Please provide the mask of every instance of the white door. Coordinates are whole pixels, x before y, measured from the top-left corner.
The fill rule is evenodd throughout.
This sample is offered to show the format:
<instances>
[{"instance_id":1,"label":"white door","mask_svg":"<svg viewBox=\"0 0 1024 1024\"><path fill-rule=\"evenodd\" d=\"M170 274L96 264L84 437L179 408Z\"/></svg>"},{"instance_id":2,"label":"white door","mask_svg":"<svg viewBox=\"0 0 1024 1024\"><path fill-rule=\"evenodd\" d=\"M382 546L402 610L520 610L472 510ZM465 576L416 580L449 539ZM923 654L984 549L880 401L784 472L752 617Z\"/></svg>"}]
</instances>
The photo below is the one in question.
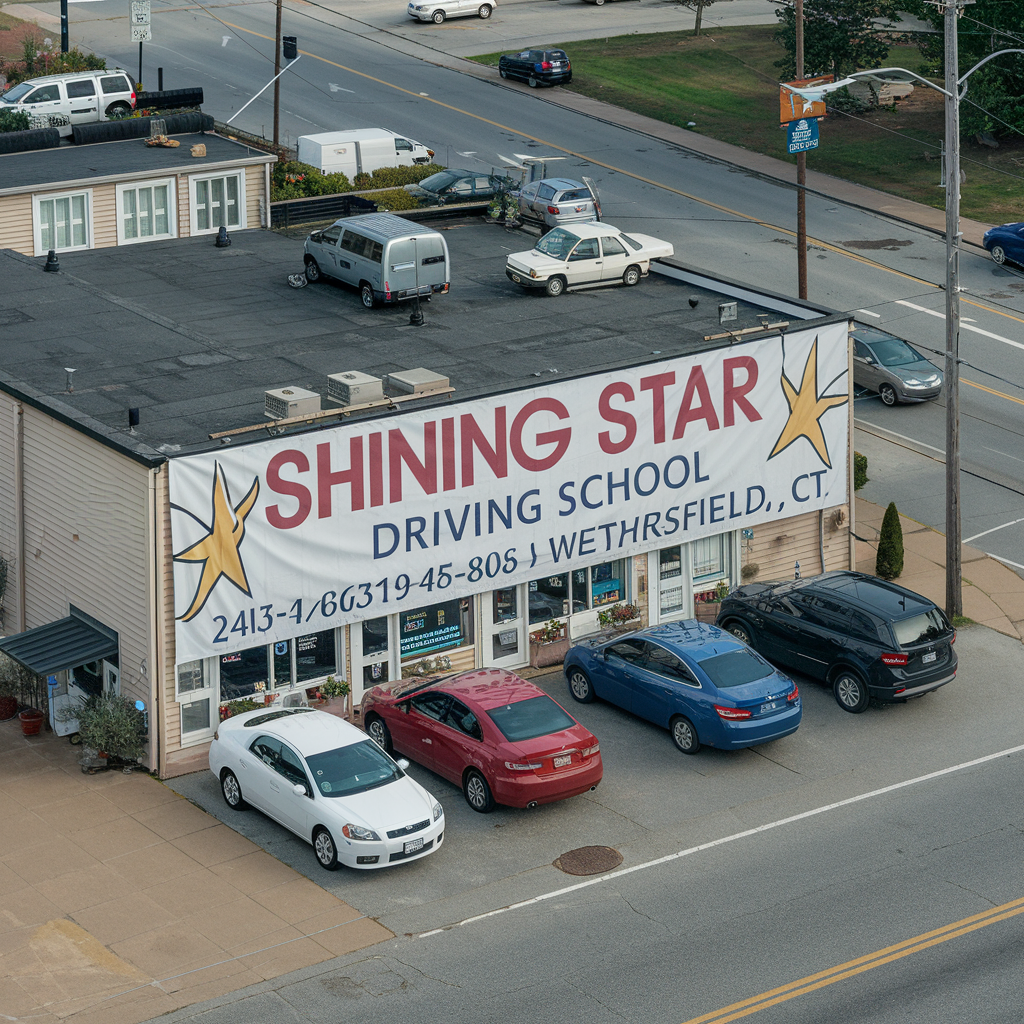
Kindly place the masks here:
<instances>
[{"instance_id":1,"label":"white door","mask_svg":"<svg viewBox=\"0 0 1024 1024\"><path fill-rule=\"evenodd\" d=\"M384 616L350 625L350 640L352 651L352 677L351 682L353 707L358 705L364 692L378 685L400 678L397 660L397 644L395 640L396 616Z\"/></svg>"},{"instance_id":2,"label":"white door","mask_svg":"<svg viewBox=\"0 0 1024 1024\"><path fill-rule=\"evenodd\" d=\"M605 236L602 240L603 255L602 280L616 280L621 278L626 268L630 263L630 257L622 243L612 236Z\"/></svg>"},{"instance_id":3,"label":"white door","mask_svg":"<svg viewBox=\"0 0 1024 1024\"><path fill-rule=\"evenodd\" d=\"M96 81L92 77L75 80L69 80L63 83L67 92L70 120L72 124L90 123L100 120L100 116L98 112L99 104Z\"/></svg>"},{"instance_id":4,"label":"white door","mask_svg":"<svg viewBox=\"0 0 1024 1024\"><path fill-rule=\"evenodd\" d=\"M529 652L525 634L525 591L523 585L494 590L481 596L481 616L484 623L483 636L483 664L489 667L512 667L524 665L529 659Z\"/></svg>"},{"instance_id":5,"label":"white door","mask_svg":"<svg viewBox=\"0 0 1024 1024\"><path fill-rule=\"evenodd\" d=\"M103 685L104 691L116 695L120 695L120 677L119 668L103 660L102 666L103 672Z\"/></svg>"},{"instance_id":6,"label":"white door","mask_svg":"<svg viewBox=\"0 0 1024 1024\"><path fill-rule=\"evenodd\" d=\"M602 275L602 262L598 238L582 238L570 255L566 265L566 271L567 281L570 286L599 281Z\"/></svg>"},{"instance_id":7,"label":"white door","mask_svg":"<svg viewBox=\"0 0 1024 1024\"><path fill-rule=\"evenodd\" d=\"M689 545L674 545L648 555L651 602L649 608L649 619L652 624L693 617L693 599L691 579L687 560L690 556Z\"/></svg>"},{"instance_id":8,"label":"white door","mask_svg":"<svg viewBox=\"0 0 1024 1024\"><path fill-rule=\"evenodd\" d=\"M199 660L179 664L176 668L176 696L179 707L182 747L210 740L219 718L212 664L212 660Z\"/></svg>"}]
</instances>

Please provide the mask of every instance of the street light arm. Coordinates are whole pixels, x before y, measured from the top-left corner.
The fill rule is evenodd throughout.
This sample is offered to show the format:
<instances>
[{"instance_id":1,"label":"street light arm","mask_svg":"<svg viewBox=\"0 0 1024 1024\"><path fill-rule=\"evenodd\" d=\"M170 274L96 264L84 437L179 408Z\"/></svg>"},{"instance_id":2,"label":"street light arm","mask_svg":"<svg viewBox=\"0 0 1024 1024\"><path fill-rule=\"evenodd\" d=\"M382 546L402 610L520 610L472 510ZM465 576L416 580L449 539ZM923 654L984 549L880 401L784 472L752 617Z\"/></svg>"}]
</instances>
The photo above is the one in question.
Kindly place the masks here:
<instances>
[{"instance_id":1,"label":"street light arm","mask_svg":"<svg viewBox=\"0 0 1024 1024\"><path fill-rule=\"evenodd\" d=\"M989 61L1000 56L1013 53L1024 54L1024 50L1020 49L1006 49L994 53L987 56L958 79L957 86L963 86L959 93L960 100L965 96L968 87L967 80L971 75Z\"/></svg>"},{"instance_id":2,"label":"street light arm","mask_svg":"<svg viewBox=\"0 0 1024 1024\"><path fill-rule=\"evenodd\" d=\"M951 95L948 91L928 79L905 68L893 67L851 73L851 79L857 81L874 81L909 84L905 79L909 78L928 86L940 92L947 97ZM897 73L901 76L907 76L899 78L890 78L882 77L891 73Z\"/></svg>"}]
</instances>

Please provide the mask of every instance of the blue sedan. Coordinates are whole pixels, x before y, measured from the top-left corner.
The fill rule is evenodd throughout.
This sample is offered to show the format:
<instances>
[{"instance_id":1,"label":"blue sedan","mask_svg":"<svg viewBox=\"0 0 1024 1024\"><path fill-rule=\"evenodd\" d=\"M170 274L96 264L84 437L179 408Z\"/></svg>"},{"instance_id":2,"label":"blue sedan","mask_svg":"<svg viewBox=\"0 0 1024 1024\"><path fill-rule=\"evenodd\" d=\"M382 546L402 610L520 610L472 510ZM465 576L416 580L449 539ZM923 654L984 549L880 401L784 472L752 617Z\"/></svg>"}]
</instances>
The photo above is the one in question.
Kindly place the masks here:
<instances>
[{"instance_id":1,"label":"blue sedan","mask_svg":"<svg viewBox=\"0 0 1024 1024\"><path fill-rule=\"evenodd\" d=\"M572 697L585 704L597 697L668 729L676 746L684 753L696 754L702 744L725 749L738 749L778 739L797 730L803 713L797 685L745 644L718 627L690 620L660 625L614 638L600 637L580 641L570 649L563 665Z\"/></svg>"},{"instance_id":2,"label":"blue sedan","mask_svg":"<svg viewBox=\"0 0 1024 1024\"><path fill-rule=\"evenodd\" d=\"M993 227L986 232L983 237L983 245L991 254L994 262L1001 265L1007 261L1024 265L1024 222L1016 222Z\"/></svg>"}]
</instances>

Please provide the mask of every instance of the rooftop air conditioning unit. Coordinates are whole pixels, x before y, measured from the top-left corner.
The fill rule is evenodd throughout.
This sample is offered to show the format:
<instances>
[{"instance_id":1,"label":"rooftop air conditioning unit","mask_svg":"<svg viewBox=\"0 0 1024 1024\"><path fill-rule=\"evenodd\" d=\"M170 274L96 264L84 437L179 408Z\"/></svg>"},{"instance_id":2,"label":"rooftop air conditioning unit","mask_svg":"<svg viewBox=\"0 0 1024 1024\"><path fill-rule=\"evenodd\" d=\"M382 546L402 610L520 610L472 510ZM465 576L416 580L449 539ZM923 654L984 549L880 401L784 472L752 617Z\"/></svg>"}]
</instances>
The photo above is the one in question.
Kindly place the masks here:
<instances>
[{"instance_id":1,"label":"rooftop air conditioning unit","mask_svg":"<svg viewBox=\"0 0 1024 1024\"><path fill-rule=\"evenodd\" d=\"M421 367L389 374L386 379L389 385L396 390L408 394L421 394L449 388L449 378Z\"/></svg>"},{"instance_id":2,"label":"rooftop air conditioning unit","mask_svg":"<svg viewBox=\"0 0 1024 1024\"><path fill-rule=\"evenodd\" d=\"M321 411L320 397L318 393L294 386L265 391L265 417L275 420L312 415Z\"/></svg>"},{"instance_id":3,"label":"rooftop air conditioning unit","mask_svg":"<svg viewBox=\"0 0 1024 1024\"><path fill-rule=\"evenodd\" d=\"M383 399L383 383L381 378L357 371L348 371L328 375L328 401L343 406L357 405Z\"/></svg>"}]
</instances>

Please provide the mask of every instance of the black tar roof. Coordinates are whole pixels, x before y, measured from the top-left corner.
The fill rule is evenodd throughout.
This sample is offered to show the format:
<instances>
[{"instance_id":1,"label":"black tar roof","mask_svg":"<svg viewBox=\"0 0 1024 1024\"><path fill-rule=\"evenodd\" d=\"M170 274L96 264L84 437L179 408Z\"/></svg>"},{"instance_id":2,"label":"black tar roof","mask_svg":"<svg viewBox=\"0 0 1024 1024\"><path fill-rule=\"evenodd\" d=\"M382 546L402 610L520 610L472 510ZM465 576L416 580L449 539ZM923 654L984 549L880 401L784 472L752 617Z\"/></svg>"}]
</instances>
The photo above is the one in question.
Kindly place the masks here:
<instances>
[{"instance_id":1,"label":"black tar roof","mask_svg":"<svg viewBox=\"0 0 1024 1024\"><path fill-rule=\"evenodd\" d=\"M737 320L719 324L718 305L742 288L683 282L653 273L636 288L612 287L569 293L556 299L519 290L503 274L506 254L532 247L532 236L468 220L443 223L452 261L452 292L423 304L425 326L409 326L410 304L366 310L355 291L332 282L293 289L286 278L302 269L302 240L263 230L235 231L230 248L216 249L213 235L61 254L61 273L43 273L44 260L0 250L0 277L5 285L0 302L0 386L147 462L216 446L207 435L264 422L264 391L292 385L325 394L328 373L357 370L377 375L423 366L449 377L456 401L716 347L728 342L704 340L725 330L759 326L757 314L768 312L770 322L812 317L819 311L788 299L757 306L740 294ZM140 426L128 433L128 407L140 408ZM259 430L236 438L239 443L262 440L267 434ZM67 367L74 367L73 393L67 393Z\"/></svg>"},{"instance_id":2,"label":"black tar roof","mask_svg":"<svg viewBox=\"0 0 1024 1024\"><path fill-rule=\"evenodd\" d=\"M175 135L180 144L178 148L148 147L144 138L86 145L63 145L58 148L0 155L0 193L33 189L50 184L108 178L115 175L150 174L165 171L176 174L198 169L206 165L242 160L274 161L266 153L211 133ZM194 143L206 144L206 157L191 157L191 148Z\"/></svg>"}]
</instances>

